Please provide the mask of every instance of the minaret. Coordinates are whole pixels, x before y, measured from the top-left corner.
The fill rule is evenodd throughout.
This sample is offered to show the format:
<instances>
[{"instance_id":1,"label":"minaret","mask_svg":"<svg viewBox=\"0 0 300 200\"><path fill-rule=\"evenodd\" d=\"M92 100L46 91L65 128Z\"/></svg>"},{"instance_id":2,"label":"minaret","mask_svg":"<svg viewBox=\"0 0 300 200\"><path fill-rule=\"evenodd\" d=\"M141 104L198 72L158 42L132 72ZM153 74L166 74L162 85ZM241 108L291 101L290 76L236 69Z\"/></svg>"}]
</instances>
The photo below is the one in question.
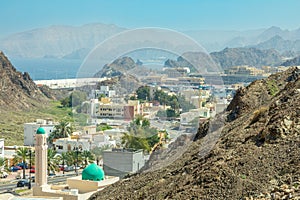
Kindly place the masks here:
<instances>
[{"instance_id":1,"label":"minaret","mask_svg":"<svg viewBox=\"0 0 300 200\"><path fill-rule=\"evenodd\" d=\"M44 128L41 127L37 129L36 135L35 154L35 183L36 187L41 187L47 185L47 147L48 149L47 142L47 137Z\"/></svg>"}]
</instances>

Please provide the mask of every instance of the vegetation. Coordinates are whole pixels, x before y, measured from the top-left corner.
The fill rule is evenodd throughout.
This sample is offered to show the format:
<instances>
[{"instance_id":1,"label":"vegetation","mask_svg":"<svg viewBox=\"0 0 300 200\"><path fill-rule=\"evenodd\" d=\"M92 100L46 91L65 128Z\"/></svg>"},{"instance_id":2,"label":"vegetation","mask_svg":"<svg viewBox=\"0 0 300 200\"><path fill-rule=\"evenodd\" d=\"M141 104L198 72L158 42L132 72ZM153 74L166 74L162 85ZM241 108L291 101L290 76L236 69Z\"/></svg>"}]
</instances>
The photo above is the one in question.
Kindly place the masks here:
<instances>
[{"instance_id":1,"label":"vegetation","mask_svg":"<svg viewBox=\"0 0 300 200\"><path fill-rule=\"evenodd\" d=\"M0 158L0 174L1 176L4 172L8 172L9 170L8 166L7 165L7 160L1 157Z\"/></svg>"},{"instance_id":2,"label":"vegetation","mask_svg":"<svg viewBox=\"0 0 300 200\"><path fill-rule=\"evenodd\" d=\"M279 89L275 81L276 80L269 80L267 83L268 90L271 95L274 96L279 92Z\"/></svg>"},{"instance_id":3,"label":"vegetation","mask_svg":"<svg viewBox=\"0 0 300 200\"><path fill-rule=\"evenodd\" d=\"M81 153L81 157L83 162L84 167L85 167L90 163L94 162L95 161L95 157L94 154L93 154L89 151L85 150Z\"/></svg>"},{"instance_id":4,"label":"vegetation","mask_svg":"<svg viewBox=\"0 0 300 200\"><path fill-rule=\"evenodd\" d=\"M29 157L29 149L25 147L21 147L17 149L16 152L15 156L14 157L14 161L17 163L22 163L23 167L23 179L25 179L25 168L26 170L25 166L27 162L27 160Z\"/></svg>"},{"instance_id":5,"label":"vegetation","mask_svg":"<svg viewBox=\"0 0 300 200\"><path fill-rule=\"evenodd\" d=\"M104 151L110 148L110 145L104 145L104 146L93 148L91 151L94 155L96 159L97 163L97 165L99 165L99 161L100 161L103 155L103 151Z\"/></svg>"},{"instance_id":6,"label":"vegetation","mask_svg":"<svg viewBox=\"0 0 300 200\"><path fill-rule=\"evenodd\" d=\"M87 97L85 92L79 91L73 91L69 96L65 98L60 101L62 106L65 107L74 107L79 106L86 100L86 96Z\"/></svg>"},{"instance_id":7,"label":"vegetation","mask_svg":"<svg viewBox=\"0 0 300 200\"><path fill-rule=\"evenodd\" d=\"M128 129L129 133L124 133L124 134L121 139L122 139L122 144L125 148L129 148L137 150L142 149L149 152L151 149L159 140L157 129L153 128L150 127L150 123L148 119L145 119L140 116L137 116L130 124L129 128Z\"/></svg>"},{"instance_id":8,"label":"vegetation","mask_svg":"<svg viewBox=\"0 0 300 200\"><path fill-rule=\"evenodd\" d=\"M136 92L137 96L137 99L142 100L150 100L150 87L148 86L142 86L138 88Z\"/></svg>"},{"instance_id":9,"label":"vegetation","mask_svg":"<svg viewBox=\"0 0 300 200\"><path fill-rule=\"evenodd\" d=\"M48 149L47 154L47 165L48 163L47 169L48 175L49 175L51 171L59 171L59 167L60 157L57 153L57 151L53 149Z\"/></svg>"},{"instance_id":10,"label":"vegetation","mask_svg":"<svg viewBox=\"0 0 300 200\"><path fill-rule=\"evenodd\" d=\"M51 145L54 139L62 138L65 138L71 135L73 131L74 127L73 129L71 122L70 124L70 119L64 118L58 124L54 126L54 131L49 135L48 140Z\"/></svg>"},{"instance_id":11,"label":"vegetation","mask_svg":"<svg viewBox=\"0 0 300 200\"><path fill-rule=\"evenodd\" d=\"M103 131L107 130L112 129L112 127L106 124L98 124L96 128L97 133L99 131Z\"/></svg>"},{"instance_id":12,"label":"vegetation","mask_svg":"<svg viewBox=\"0 0 300 200\"><path fill-rule=\"evenodd\" d=\"M24 123L33 122L37 119L53 119L54 121L58 121L66 117L72 117L71 108L61 107L60 101L53 101L48 104L42 106L38 108L33 108L29 110L13 110L9 112L0 112L0 127L1 137L5 139L5 145L23 145L24 137Z\"/></svg>"}]
</instances>

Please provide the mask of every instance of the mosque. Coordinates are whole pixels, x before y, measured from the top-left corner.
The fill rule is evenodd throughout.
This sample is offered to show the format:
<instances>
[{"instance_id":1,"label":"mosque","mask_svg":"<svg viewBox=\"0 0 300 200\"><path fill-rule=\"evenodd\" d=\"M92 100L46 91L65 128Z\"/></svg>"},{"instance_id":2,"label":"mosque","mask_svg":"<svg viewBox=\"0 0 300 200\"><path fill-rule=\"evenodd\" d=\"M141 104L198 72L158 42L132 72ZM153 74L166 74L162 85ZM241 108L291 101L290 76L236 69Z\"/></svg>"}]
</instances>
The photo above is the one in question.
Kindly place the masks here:
<instances>
[{"instance_id":1,"label":"mosque","mask_svg":"<svg viewBox=\"0 0 300 200\"><path fill-rule=\"evenodd\" d=\"M46 199L75 200L83 200L87 199L94 193L104 188L105 187L118 181L120 177L105 176L104 172L101 167L93 163L87 166L82 172L81 176L72 177L67 179L67 184L63 185L53 185L47 184L47 148L48 148L46 138L45 130L41 127L36 131L35 157L35 185L33 188L33 198L36 197L37 198L42 197Z\"/></svg>"}]
</instances>

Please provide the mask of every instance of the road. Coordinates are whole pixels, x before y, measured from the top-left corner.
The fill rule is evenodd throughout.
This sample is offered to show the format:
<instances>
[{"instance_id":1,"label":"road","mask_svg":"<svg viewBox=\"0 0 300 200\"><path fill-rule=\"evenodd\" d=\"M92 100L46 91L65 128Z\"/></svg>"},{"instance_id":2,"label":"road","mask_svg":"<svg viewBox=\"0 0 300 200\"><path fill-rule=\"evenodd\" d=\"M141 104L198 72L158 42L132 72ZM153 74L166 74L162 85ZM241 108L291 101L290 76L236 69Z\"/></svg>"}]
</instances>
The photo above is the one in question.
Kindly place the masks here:
<instances>
[{"instance_id":1,"label":"road","mask_svg":"<svg viewBox=\"0 0 300 200\"><path fill-rule=\"evenodd\" d=\"M48 183L52 183L65 182L67 178L72 177L77 175L74 173L70 174L62 175L52 177L48 177ZM17 184L18 180L13 180L14 183L4 184L0 185L0 193L7 192L7 191L11 191L17 188ZM32 186L36 185L34 184L36 183L32 183Z\"/></svg>"}]
</instances>

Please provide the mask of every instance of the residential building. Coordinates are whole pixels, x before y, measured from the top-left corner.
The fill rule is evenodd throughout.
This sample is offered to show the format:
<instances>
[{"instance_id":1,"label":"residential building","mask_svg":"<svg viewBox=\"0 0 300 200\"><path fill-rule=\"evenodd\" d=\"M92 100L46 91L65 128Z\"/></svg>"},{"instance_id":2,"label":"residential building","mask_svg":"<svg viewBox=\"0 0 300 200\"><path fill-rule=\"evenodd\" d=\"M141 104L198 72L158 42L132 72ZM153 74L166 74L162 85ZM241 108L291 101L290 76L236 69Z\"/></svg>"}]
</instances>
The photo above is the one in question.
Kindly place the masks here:
<instances>
[{"instance_id":1,"label":"residential building","mask_svg":"<svg viewBox=\"0 0 300 200\"><path fill-rule=\"evenodd\" d=\"M46 132L46 136L48 137L49 136L51 132L53 132L55 124L54 124L52 120L37 119L36 122L29 123L25 123L24 126L24 145L27 146L34 146L36 138L35 140L35 138L37 129L40 127L43 127Z\"/></svg>"},{"instance_id":2,"label":"residential building","mask_svg":"<svg viewBox=\"0 0 300 200\"><path fill-rule=\"evenodd\" d=\"M92 145L91 142L91 141L84 139L77 139L65 138L61 138L54 141L53 144L58 153L66 152L68 151L72 151L78 148L78 149L82 151L86 150L90 150Z\"/></svg>"}]
</instances>

